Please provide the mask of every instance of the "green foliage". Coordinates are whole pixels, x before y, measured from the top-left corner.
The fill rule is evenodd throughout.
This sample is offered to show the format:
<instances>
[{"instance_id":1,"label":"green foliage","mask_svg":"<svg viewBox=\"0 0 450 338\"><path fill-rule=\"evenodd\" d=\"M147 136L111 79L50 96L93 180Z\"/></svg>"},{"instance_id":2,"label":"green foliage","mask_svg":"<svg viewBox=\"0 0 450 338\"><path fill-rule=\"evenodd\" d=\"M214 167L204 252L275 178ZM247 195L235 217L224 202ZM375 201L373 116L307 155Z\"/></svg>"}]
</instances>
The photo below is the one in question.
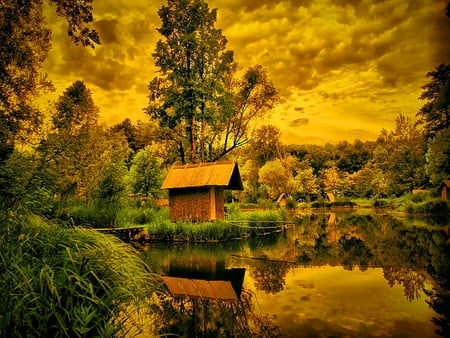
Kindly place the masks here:
<instances>
[{"instance_id":1,"label":"green foliage","mask_svg":"<svg viewBox=\"0 0 450 338\"><path fill-rule=\"evenodd\" d=\"M137 225L144 225L152 223L165 223L168 219L168 209L166 208L140 207L124 207L118 211L116 222L116 227L129 227Z\"/></svg>"},{"instance_id":2,"label":"green foliage","mask_svg":"<svg viewBox=\"0 0 450 338\"><path fill-rule=\"evenodd\" d=\"M0 79L0 164L10 155L21 132L35 128L40 125L40 114L34 106L33 99L43 90L51 88L51 82L39 71L47 57L51 44L51 31L44 27L45 20L43 6L43 1L37 0L24 1L6 0L2 1L0 27L0 52L2 56L0 60L0 71L2 75ZM75 43L92 46L99 43L98 34L89 27L89 23L93 21L92 7L88 1L75 2L64 0L53 0L47 2L56 6L56 11L58 15L65 18L68 24L67 33Z\"/></svg>"},{"instance_id":3,"label":"green foliage","mask_svg":"<svg viewBox=\"0 0 450 338\"><path fill-rule=\"evenodd\" d=\"M290 197L286 200L286 208L289 209L295 209L297 205L297 204L294 198Z\"/></svg>"},{"instance_id":4,"label":"green foliage","mask_svg":"<svg viewBox=\"0 0 450 338\"><path fill-rule=\"evenodd\" d=\"M42 215L46 215L52 212L54 203L52 197L51 188L52 176L45 170L41 167L41 163L36 154L14 151L3 165L0 165L0 205L12 210L23 209Z\"/></svg>"},{"instance_id":5,"label":"green foliage","mask_svg":"<svg viewBox=\"0 0 450 338\"><path fill-rule=\"evenodd\" d=\"M0 336L121 336L133 328L136 311L144 304L148 304L148 298L155 289L156 283L144 264L133 249L113 237L103 235L91 230L83 229L66 229L49 225L35 220L32 225L22 217L1 214L3 218L0 241L2 249L0 255Z\"/></svg>"},{"instance_id":6,"label":"green foliage","mask_svg":"<svg viewBox=\"0 0 450 338\"><path fill-rule=\"evenodd\" d=\"M138 151L132 160L128 178L129 183L132 193L141 193L151 198L157 198L160 194L160 189L163 179L161 167L162 167L163 160L157 156L151 146L148 146Z\"/></svg>"},{"instance_id":7,"label":"green foliage","mask_svg":"<svg viewBox=\"0 0 450 338\"><path fill-rule=\"evenodd\" d=\"M229 214L227 220L218 220L210 222L180 222L172 223L167 218L167 214L158 212L158 216L151 220L147 226L148 232L152 241L166 241L170 242L174 241L191 242L225 241L252 236L280 231L286 218L286 213L279 211L270 211L240 212L236 210Z\"/></svg>"},{"instance_id":8,"label":"green foliage","mask_svg":"<svg viewBox=\"0 0 450 338\"><path fill-rule=\"evenodd\" d=\"M100 176L98 184L92 189L91 194L94 206L103 209L119 208L122 201L125 195L125 183L124 179L126 174L126 165L122 162L118 162L116 163L110 163L103 167Z\"/></svg>"},{"instance_id":9,"label":"green foliage","mask_svg":"<svg viewBox=\"0 0 450 338\"><path fill-rule=\"evenodd\" d=\"M428 149L426 155L426 170L430 178L430 182L435 186L439 185L444 179L448 179L450 176L450 128L447 128L439 132L438 132L434 138L429 139L428 144Z\"/></svg>"},{"instance_id":10,"label":"green foliage","mask_svg":"<svg viewBox=\"0 0 450 338\"><path fill-rule=\"evenodd\" d=\"M427 102L422 106L417 115L421 118L420 122L424 125L428 135L428 137L431 137L436 133L450 126L450 116L449 112L450 106L450 65L440 64L435 70L431 71L426 75L431 81L422 87L423 92L420 98L421 99Z\"/></svg>"},{"instance_id":11,"label":"green foliage","mask_svg":"<svg viewBox=\"0 0 450 338\"><path fill-rule=\"evenodd\" d=\"M114 208L101 208L94 205L87 205L83 200L74 200L69 203L59 203L54 215L57 220L68 226L78 226L102 228L115 226L118 209Z\"/></svg>"},{"instance_id":12,"label":"green foliage","mask_svg":"<svg viewBox=\"0 0 450 338\"><path fill-rule=\"evenodd\" d=\"M389 206L390 206L390 202L388 200L384 199L375 199L373 203L373 207L378 208L385 208Z\"/></svg>"},{"instance_id":13,"label":"green foliage","mask_svg":"<svg viewBox=\"0 0 450 338\"><path fill-rule=\"evenodd\" d=\"M343 201L338 201L332 202L318 201L311 203L311 207L314 208L326 208L339 207L352 208L356 206L357 205L355 202L347 200Z\"/></svg>"},{"instance_id":14,"label":"green foliage","mask_svg":"<svg viewBox=\"0 0 450 338\"><path fill-rule=\"evenodd\" d=\"M258 208L267 209L273 209L277 208L277 204L276 201L266 199L262 198L259 198L257 202L257 206Z\"/></svg>"}]
</instances>

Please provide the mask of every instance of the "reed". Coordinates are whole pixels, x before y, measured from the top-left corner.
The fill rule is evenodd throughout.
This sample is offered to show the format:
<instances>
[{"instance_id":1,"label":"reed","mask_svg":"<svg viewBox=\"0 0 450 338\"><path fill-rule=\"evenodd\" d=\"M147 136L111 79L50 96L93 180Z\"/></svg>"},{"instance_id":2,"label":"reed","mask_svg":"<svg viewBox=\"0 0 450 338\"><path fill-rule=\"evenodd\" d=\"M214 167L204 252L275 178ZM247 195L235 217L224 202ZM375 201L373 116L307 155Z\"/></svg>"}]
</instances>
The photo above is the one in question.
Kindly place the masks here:
<instances>
[{"instance_id":1,"label":"reed","mask_svg":"<svg viewBox=\"0 0 450 338\"><path fill-rule=\"evenodd\" d=\"M92 230L75 228L67 229L50 225L36 219L26 220L22 217L3 216L0 243L2 248L0 255L0 336L107 336L122 336L135 327L134 322L137 313L152 307L148 302L149 296L157 289L155 280L134 249L113 237L100 234Z\"/></svg>"},{"instance_id":2,"label":"reed","mask_svg":"<svg viewBox=\"0 0 450 338\"><path fill-rule=\"evenodd\" d=\"M150 236L150 240L170 242L173 241L198 242L221 241L225 241L254 236L279 231L283 228L283 222L286 221L286 213L284 210L270 211L238 212L234 210L228 216L227 220L219 220L208 222L179 222L173 223L165 218L156 219L146 225Z\"/></svg>"}]
</instances>

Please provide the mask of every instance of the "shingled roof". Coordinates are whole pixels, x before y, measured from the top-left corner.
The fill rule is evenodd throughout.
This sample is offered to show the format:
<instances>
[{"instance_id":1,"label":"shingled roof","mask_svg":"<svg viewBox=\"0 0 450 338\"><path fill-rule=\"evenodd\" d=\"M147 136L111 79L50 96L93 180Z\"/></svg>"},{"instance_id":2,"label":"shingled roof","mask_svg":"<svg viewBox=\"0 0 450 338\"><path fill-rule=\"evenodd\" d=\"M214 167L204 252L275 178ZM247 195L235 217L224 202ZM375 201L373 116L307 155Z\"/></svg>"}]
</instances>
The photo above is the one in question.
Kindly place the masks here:
<instances>
[{"instance_id":1,"label":"shingled roof","mask_svg":"<svg viewBox=\"0 0 450 338\"><path fill-rule=\"evenodd\" d=\"M226 161L220 162L212 162L195 164L177 165L171 168L161 187L163 189L189 188L202 187L207 187L218 186L233 190L243 190L243 186L238 167L236 162Z\"/></svg>"}]
</instances>

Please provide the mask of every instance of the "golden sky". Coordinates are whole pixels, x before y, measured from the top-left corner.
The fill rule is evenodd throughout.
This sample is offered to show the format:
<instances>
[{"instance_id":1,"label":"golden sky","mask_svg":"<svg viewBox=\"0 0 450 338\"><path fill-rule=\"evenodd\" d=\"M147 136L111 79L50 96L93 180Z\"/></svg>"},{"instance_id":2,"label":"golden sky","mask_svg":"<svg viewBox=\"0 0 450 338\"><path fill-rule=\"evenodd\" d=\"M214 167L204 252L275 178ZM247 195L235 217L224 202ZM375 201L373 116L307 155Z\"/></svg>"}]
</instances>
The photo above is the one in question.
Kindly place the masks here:
<instances>
[{"instance_id":1,"label":"golden sky","mask_svg":"<svg viewBox=\"0 0 450 338\"><path fill-rule=\"evenodd\" d=\"M216 27L221 28L228 41L228 48L234 51L236 61L244 68L257 64L264 65L281 95L280 102L264 123L271 123L281 129L283 143L317 143L375 139L382 128L392 129L395 117L400 114L413 117L424 102L418 99L422 87L427 81L425 74L443 62L450 63L450 20L445 14L446 0L234 0L208 0L209 8L218 8L218 20ZM56 85L56 97L75 80L83 80L92 91L95 102L100 109L102 122L117 123L128 117L134 120L148 118L141 112L147 104L147 84L155 75L154 61L151 55L160 36L156 30L161 25L157 11L165 1L158 0L94 0L95 27L101 35L102 45L94 49L74 46L66 36L64 22L52 14L47 15L48 25L53 29L53 48L43 68Z\"/></svg>"}]
</instances>

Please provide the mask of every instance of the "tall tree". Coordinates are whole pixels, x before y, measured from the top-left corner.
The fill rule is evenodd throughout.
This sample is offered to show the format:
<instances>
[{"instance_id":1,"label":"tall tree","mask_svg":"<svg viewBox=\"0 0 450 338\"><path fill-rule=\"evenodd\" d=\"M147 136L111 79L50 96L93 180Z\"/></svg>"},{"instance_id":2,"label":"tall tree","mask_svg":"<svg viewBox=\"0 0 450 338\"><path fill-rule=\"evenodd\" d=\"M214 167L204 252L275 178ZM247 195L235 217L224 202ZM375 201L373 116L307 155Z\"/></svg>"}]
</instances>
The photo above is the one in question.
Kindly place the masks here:
<instances>
[{"instance_id":1,"label":"tall tree","mask_svg":"<svg viewBox=\"0 0 450 338\"><path fill-rule=\"evenodd\" d=\"M47 80L46 76L39 71L48 54L51 44L51 31L44 27L43 6L43 0L3 0L0 4L0 138L0 162L4 162L13 149L17 134L26 127L30 128L39 124L39 113L33 105L32 100L43 89L51 87L51 83ZM68 24L67 33L75 43L92 47L99 42L98 34L93 30L89 28L89 23L93 21L91 0L81 0L77 1L65 0L48 0L48 2L56 6L56 11L58 15L65 18Z\"/></svg>"},{"instance_id":2,"label":"tall tree","mask_svg":"<svg viewBox=\"0 0 450 338\"><path fill-rule=\"evenodd\" d=\"M450 128L447 128L438 133L435 138L431 138L428 142L428 147L426 157L426 171L430 178L430 182L434 185L442 184L442 180L450 178Z\"/></svg>"},{"instance_id":3,"label":"tall tree","mask_svg":"<svg viewBox=\"0 0 450 338\"><path fill-rule=\"evenodd\" d=\"M420 118L419 123L423 123L429 137L433 137L438 132L450 126L450 65L442 64L425 76L430 79L429 83L422 87L423 93L419 98L426 101L417 114Z\"/></svg>"},{"instance_id":4,"label":"tall tree","mask_svg":"<svg viewBox=\"0 0 450 338\"><path fill-rule=\"evenodd\" d=\"M259 166L263 166L266 162L270 160L274 160L278 155L280 144L280 138L281 134L279 128L272 125L264 125L257 129L256 129L250 142L247 147L248 153L252 158L256 160Z\"/></svg>"},{"instance_id":5,"label":"tall tree","mask_svg":"<svg viewBox=\"0 0 450 338\"><path fill-rule=\"evenodd\" d=\"M381 181L387 180L388 189L388 193L399 196L416 188L423 187L427 182L424 168L425 164L424 151L425 145L423 132L417 128L414 122L411 118L400 115L395 119L396 125L395 130L390 132L383 130L378 138L371 163L368 165L372 165L376 172L382 173L383 178Z\"/></svg>"},{"instance_id":6,"label":"tall tree","mask_svg":"<svg viewBox=\"0 0 450 338\"><path fill-rule=\"evenodd\" d=\"M42 155L42 161L45 162L55 179L54 191L62 197L69 197L75 193L88 199L90 192L94 190L104 173L102 169L112 163L120 162L126 159L128 150L128 145L124 135L109 133L97 124L98 114L98 109L95 105L90 91L82 81L76 81L61 95L55 105L56 111L53 117L54 128L47 139L43 140L39 149Z\"/></svg>"},{"instance_id":7,"label":"tall tree","mask_svg":"<svg viewBox=\"0 0 450 338\"><path fill-rule=\"evenodd\" d=\"M140 193L144 194L150 198L157 198L161 191L160 187L163 181L162 170L162 166L163 160L157 156L156 152L152 148L151 146L148 146L143 149L139 150L133 158L128 177L129 184L132 193Z\"/></svg>"},{"instance_id":8,"label":"tall tree","mask_svg":"<svg viewBox=\"0 0 450 338\"><path fill-rule=\"evenodd\" d=\"M210 112L207 108L208 101L213 101L219 97L223 91L222 85L223 77L229 70L233 61L233 52L225 50L227 41L220 30L214 27L217 15L217 9L210 10L207 4L202 0L168 0L167 5L162 6L158 13L163 24L158 30L164 39L158 41L153 56L161 73L161 77L155 77L150 83L150 101L147 111L151 116L160 120L161 126L171 128L182 125L184 130L182 136L188 144L190 161L195 162L197 158L197 141L199 134L197 128L199 120L202 127L211 119ZM183 157L185 145L182 139L174 137L179 142L181 157ZM205 136L201 132L202 142Z\"/></svg>"},{"instance_id":9,"label":"tall tree","mask_svg":"<svg viewBox=\"0 0 450 338\"><path fill-rule=\"evenodd\" d=\"M277 93L262 66L252 67L246 71L241 80L234 80L236 66L233 62L233 52L226 49L227 41L221 30L214 27L217 15L217 9L210 10L205 0L168 0L167 5L163 6L158 13L163 24L158 30L164 38L158 42L153 55L161 74L149 83L149 104L146 111L151 117L158 120L160 125L177 145L182 163L188 160L192 162L219 159L232 150L247 143L250 139L248 135L250 120L260 116L272 107Z\"/></svg>"},{"instance_id":10,"label":"tall tree","mask_svg":"<svg viewBox=\"0 0 450 338\"><path fill-rule=\"evenodd\" d=\"M251 139L250 132L251 122L265 115L269 110L273 108L278 98L278 92L269 78L265 69L260 65L256 65L247 69L241 80L232 83L230 90L232 94L232 107L225 106L224 122L219 125L218 139L223 141L218 146L218 151L213 159L218 159L228 153L232 150L248 143Z\"/></svg>"}]
</instances>

